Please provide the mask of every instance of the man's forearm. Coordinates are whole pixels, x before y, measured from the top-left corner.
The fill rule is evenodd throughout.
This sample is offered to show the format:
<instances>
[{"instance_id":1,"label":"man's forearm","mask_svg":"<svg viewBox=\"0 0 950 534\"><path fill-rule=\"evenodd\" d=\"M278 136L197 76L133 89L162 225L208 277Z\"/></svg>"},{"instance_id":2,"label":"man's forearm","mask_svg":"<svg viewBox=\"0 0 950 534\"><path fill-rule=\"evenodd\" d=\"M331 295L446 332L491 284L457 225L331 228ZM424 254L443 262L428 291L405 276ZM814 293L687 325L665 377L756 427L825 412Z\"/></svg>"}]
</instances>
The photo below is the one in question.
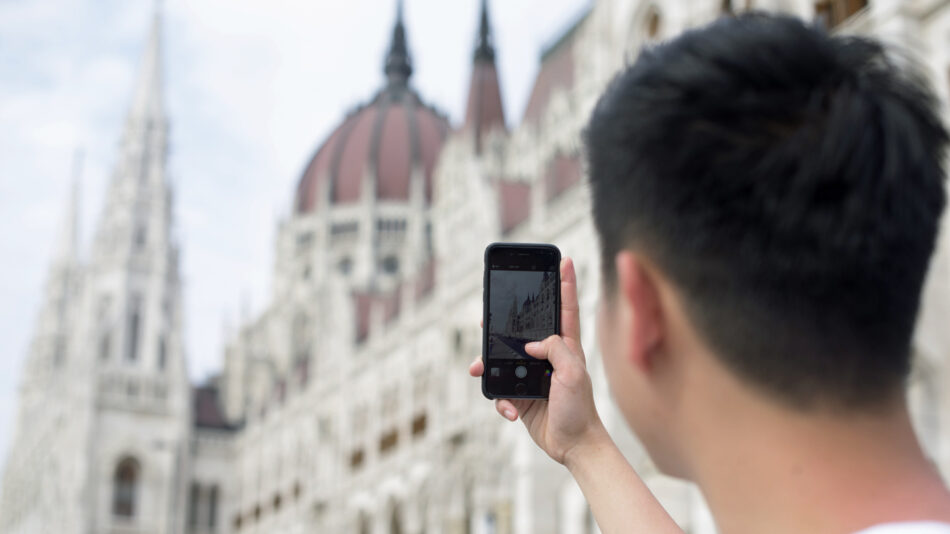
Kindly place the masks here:
<instances>
[{"instance_id":1,"label":"man's forearm","mask_svg":"<svg viewBox=\"0 0 950 534\"><path fill-rule=\"evenodd\" d=\"M601 437L573 450L566 459L565 464L581 488L603 534L636 533L683 533L625 458L605 431Z\"/></svg>"}]
</instances>

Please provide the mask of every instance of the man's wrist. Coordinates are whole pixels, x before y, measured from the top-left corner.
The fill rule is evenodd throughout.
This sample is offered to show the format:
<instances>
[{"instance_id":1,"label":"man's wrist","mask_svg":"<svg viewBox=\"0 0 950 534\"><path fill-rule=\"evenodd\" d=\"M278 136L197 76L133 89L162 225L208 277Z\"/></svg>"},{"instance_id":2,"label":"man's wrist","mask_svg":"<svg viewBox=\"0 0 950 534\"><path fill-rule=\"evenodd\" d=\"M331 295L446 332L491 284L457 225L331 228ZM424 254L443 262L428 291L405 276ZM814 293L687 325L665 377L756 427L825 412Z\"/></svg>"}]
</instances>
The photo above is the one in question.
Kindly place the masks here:
<instances>
[{"instance_id":1,"label":"man's wrist","mask_svg":"<svg viewBox=\"0 0 950 534\"><path fill-rule=\"evenodd\" d=\"M573 473L582 466L585 460L594 457L615 446L605 427L598 421L595 427L591 428L581 440L565 453L564 458L564 465Z\"/></svg>"}]
</instances>

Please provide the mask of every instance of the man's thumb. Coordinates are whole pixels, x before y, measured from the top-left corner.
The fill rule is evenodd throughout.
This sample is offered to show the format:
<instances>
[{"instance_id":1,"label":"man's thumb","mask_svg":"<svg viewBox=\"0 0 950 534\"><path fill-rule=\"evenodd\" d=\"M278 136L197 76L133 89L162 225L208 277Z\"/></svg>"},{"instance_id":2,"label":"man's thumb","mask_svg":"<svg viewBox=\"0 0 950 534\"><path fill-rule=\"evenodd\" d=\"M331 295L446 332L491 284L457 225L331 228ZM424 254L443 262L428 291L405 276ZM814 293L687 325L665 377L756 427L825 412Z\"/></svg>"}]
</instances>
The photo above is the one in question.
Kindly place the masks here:
<instances>
[{"instance_id":1,"label":"man's thumb","mask_svg":"<svg viewBox=\"0 0 950 534\"><path fill-rule=\"evenodd\" d=\"M556 335L552 335L542 341L527 343L524 350L531 356L540 359L545 359L549 361L555 369L562 367L570 363L571 353L561 337Z\"/></svg>"}]
</instances>

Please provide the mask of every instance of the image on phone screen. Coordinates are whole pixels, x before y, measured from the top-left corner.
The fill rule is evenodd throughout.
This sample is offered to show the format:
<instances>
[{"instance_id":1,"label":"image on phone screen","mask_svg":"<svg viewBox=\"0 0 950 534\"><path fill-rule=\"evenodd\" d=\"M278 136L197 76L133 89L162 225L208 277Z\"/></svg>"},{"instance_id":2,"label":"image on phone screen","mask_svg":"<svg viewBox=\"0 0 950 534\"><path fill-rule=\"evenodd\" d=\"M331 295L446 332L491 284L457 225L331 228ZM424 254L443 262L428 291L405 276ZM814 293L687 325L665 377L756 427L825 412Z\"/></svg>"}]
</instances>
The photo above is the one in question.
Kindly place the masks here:
<instances>
[{"instance_id":1,"label":"image on phone screen","mask_svg":"<svg viewBox=\"0 0 950 534\"><path fill-rule=\"evenodd\" d=\"M557 310L557 277L553 271L491 270L489 274L491 291L489 306L489 318L488 355L489 359L533 359L524 352L524 345L529 342L541 340L557 332L555 323Z\"/></svg>"}]
</instances>

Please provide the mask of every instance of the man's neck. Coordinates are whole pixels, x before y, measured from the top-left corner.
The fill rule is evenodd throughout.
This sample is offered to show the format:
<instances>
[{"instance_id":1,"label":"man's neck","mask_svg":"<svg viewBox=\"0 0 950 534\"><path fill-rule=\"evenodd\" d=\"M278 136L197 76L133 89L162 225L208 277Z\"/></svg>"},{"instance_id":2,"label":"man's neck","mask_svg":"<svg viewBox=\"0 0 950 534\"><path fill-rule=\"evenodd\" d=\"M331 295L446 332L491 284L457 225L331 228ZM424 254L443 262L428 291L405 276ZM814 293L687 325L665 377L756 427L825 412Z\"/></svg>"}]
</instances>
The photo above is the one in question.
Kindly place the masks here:
<instances>
[{"instance_id":1,"label":"man's neck","mask_svg":"<svg viewBox=\"0 0 950 534\"><path fill-rule=\"evenodd\" d=\"M880 523L919 520L937 520L950 522L950 495L935 468L925 457L914 434L905 405L901 400L882 413L839 416L794 413L764 402L750 404L743 401L719 411L724 416L706 425L708 440L698 439L692 464L693 474L707 498L723 534L806 532L819 534L850 533Z\"/></svg>"}]
</instances>

